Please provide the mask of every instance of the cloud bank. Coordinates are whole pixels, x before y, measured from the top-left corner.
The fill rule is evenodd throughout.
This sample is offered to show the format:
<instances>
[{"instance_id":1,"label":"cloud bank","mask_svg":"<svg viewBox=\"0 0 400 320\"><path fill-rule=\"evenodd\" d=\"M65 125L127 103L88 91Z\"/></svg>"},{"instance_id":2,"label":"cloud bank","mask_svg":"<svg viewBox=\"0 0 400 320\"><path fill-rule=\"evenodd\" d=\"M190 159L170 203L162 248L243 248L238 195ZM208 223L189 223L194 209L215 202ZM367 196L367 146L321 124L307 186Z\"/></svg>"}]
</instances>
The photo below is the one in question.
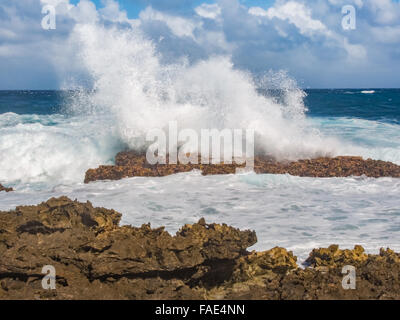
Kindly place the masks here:
<instances>
[{"instance_id":1,"label":"cloud bank","mask_svg":"<svg viewBox=\"0 0 400 320\"><path fill-rule=\"evenodd\" d=\"M79 49L71 40L72 31L78 25L90 24L119 28L139 28L146 38L151 39L164 64L186 59L188 64L213 56L230 56L235 68L247 70L256 74L262 74L270 70L284 70L297 79L301 86L318 88L349 87L399 87L398 75L400 71L400 2L391 0L276 0L269 6L252 5L252 1L241 2L237 0L197 1L164 1L158 0L146 1L147 6L134 19L123 9L124 3L130 1L103 0L100 6L88 0L75 1L63 0L3 0L0 5L0 89L57 89L74 82L91 83L80 64ZM42 30L42 7L47 4L56 6L57 30ZM343 30L342 25L342 9L343 5L353 5L356 9L357 24L355 30Z\"/></svg>"}]
</instances>

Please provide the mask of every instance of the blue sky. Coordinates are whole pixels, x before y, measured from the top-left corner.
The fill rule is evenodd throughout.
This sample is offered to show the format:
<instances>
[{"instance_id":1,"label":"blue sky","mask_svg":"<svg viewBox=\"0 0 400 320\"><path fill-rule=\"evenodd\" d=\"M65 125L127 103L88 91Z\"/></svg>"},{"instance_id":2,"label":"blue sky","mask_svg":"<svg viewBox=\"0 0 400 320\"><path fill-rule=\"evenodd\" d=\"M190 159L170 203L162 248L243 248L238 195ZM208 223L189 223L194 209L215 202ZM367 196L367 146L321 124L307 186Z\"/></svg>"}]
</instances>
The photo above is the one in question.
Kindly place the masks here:
<instances>
[{"instance_id":1,"label":"blue sky","mask_svg":"<svg viewBox=\"0 0 400 320\"><path fill-rule=\"evenodd\" d=\"M81 48L71 44L77 25L94 24L98 27L129 29L139 29L145 38L153 42L162 63L170 64L184 58L190 63L196 63L214 56L229 56L235 68L246 70L255 75L261 75L271 70L275 71L284 70L304 88L344 88L400 87L400 4L397 0L208 0L20 0L2 0L0 4L0 89L61 89L65 83L90 78L80 61ZM57 30L42 30L41 23L43 18L42 7L48 3L56 7ZM342 26L342 9L343 5L352 5L356 11L356 30L344 30Z\"/></svg>"}]
</instances>

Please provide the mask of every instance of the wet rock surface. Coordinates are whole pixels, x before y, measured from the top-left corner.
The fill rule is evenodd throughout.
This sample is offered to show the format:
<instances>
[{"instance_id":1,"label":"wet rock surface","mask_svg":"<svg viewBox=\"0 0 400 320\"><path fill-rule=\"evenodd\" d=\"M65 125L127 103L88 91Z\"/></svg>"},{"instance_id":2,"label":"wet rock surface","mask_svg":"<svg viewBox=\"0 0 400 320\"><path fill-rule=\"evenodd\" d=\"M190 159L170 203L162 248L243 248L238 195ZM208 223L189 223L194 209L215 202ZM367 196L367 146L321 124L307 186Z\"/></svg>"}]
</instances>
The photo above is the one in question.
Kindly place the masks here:
<instances>
[{"instance_id":1,"label":"wet rock surface","mask_svg":"<svg viewBox=\"0 0 400 320\"><path fill-rule=\"evenodd\" d=\"M329 177L336 177L363 176L378 178L381 177L393 177L400 178L400 166L392 163L379 160L375 160L369 159L365 160L360 157L341 156L343 157L328 158L324 157L315 159L302 160L287 163L269 162L262 159L256 159L255 164L255 172L260 173L287 174L286 173L296 176L307 177L320 177L324 178Z\"/></svg>"},{"instance_id":2,"label":"wet rock surface","mask_svg":"<svg viewBox=\"0 0 400 320\"><path fill-rule=\"evenodd\" d=\"M5 187L1 184L0 185L0 192L5 191L5 192L9 192L14 191L13 188L9 188Z\"/></svg>"},{"instance_id":3,"label":"wet rock surface","mask_svg":"<svg viewBox=\"0 0 400 320\"><path fill-rule=\"evenodd\" d=\"M89 202L81 203L62 197L34 206L21 206L12 211L0 212L0 299L400 299L400 255L389 249L382 249L378 255L366 255L362 247L357 246L352 250L341 250L336 246L313 250L307 262L310 266L304 269L298 267L296 257L285 249L277 247L264 252L250 252L246 250L257 241L254 231L242 231L226 225L208 224L202 219L196 224L183 226L173 237L162 228L152 229L149 224L139 227L119 226L121 214L113 210L93 207ZM343 265L354 265L357 273L357 290L344 290L342 286L342 269ZM42 267L50 264L56 269L56 290L46 290L42 288Z\"/></svg>"},{"instance_id":4,"label":"wet rock surface","mask_svg":"<svg viewBox=\"0 0 400 320\"><path fill-rule=\"evenodd\" d=\"M360 157L349 157L321 158L305 160L301 160L294 162L278 162L266 157L256 157L254 160L254 171L259 174L290 174L295 176L308 177L339 177L360 176L364 175L370 177L393 177L400 178L400 166L392 163L378 160L364 159ZM137 176L152 177L165 176L181 172L188 172L195 169L201 170L203 175L224 174L234 174L237 168L243 168L245 165L229 164L160 164L150 165L147 161L145 155L130 151L125 151L117 154L115 160L115 165L101 166L96 169L90 169L86 172L85 183L98 180L118 180L124 178Z\"/></svg>"}]
</instances>

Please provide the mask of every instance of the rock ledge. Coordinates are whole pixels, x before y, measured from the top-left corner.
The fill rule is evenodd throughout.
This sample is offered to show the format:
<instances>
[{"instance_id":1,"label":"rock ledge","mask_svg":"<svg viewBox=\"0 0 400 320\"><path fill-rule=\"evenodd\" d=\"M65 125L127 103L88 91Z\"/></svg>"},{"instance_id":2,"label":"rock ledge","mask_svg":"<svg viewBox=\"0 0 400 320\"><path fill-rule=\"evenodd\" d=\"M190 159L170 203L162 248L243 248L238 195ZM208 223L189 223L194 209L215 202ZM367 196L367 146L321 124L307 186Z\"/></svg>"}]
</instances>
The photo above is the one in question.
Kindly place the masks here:
<instances>
[{"instance_id":1,"label":"rock ledge","mask_svg":"<svg viewBox=\"0 0 400 320\"><path fill-rule=\"evenodd\" d=\"M318 177L322 178L333 177L365 176L377 178L380 177L393 177L400 178L400 166L389 162L368 159L366 160L360 157L350 157L320 158L315 159L301 160L294 162L278 162L266 157L256 157L254 163L254 171L259 174L289 174L294 176L309 177ZM207 165L197 164L168 164L164 165L160 164L152 165L148 164L145 155L137 153L133 151L125 151L117 154L115 160L115 165L101 166L96 169L89 169L86 173L84 183L100 180L117 180L128 177L140 176L145 177L156 177L165 176L181 172L188 172L195 169L201 170L203 175L228 174L234 174L238 168L242 168L244 165L230 164Z\"/></svg>"}]
</instances>

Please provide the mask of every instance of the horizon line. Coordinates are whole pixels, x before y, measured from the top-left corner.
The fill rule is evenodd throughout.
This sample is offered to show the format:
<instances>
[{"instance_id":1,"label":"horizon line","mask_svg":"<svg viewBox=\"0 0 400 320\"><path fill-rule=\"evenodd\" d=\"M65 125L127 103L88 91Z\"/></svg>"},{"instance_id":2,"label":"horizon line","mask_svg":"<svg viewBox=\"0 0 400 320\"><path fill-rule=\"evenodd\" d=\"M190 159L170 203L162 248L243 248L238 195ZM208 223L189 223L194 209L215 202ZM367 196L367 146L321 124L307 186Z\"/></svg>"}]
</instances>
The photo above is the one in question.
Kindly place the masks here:
<instances>
[{"instance_id":1,"label":"horizon line","mask_svg":"<svg viewBox=\"0 0 400 320\"><path fill-rule=\"evenodd\" d=\"M319 88L317 87L301 88L301 87L297 89L306 90L396 90L400 89L400 87L323 87ZM67 91L77 91L80 89L0 89L0 92L27 91L58 91L62 92ZM270 89L273 90L279 90L279 88L277 89ZM93 90L91 89L85 89L88 90ZM262 88L257 88L260 89L264 89Z\"/></svg>"}]
</instances>

